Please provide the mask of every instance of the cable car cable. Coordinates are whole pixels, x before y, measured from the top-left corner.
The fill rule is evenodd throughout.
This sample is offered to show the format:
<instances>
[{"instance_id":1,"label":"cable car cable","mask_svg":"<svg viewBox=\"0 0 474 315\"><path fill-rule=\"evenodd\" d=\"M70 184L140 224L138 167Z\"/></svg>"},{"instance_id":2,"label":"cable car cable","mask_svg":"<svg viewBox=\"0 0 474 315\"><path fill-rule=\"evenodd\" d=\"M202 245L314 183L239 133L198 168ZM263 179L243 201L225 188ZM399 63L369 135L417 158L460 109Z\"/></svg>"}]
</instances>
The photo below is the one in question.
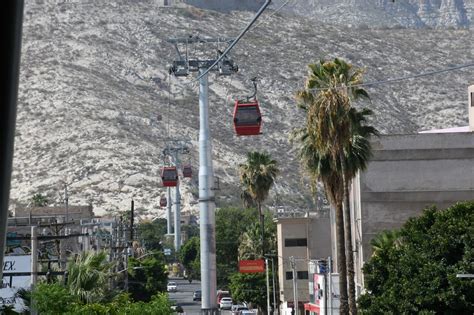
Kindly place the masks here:
<instances>
[{"instance_id":1,"label":"cable car cable","mask_svg":"<svg viewBox=\"0 0 474 315\"><path fill-rule=\"evenodd\" d=\"M474 67L474 63L471 63L452 67L443 69L426 72L417 74L400 77L391 78L383 80L374 81L370 82L351 85L346 86L334 87L339 89L356 87L373 86L400 82L418 78L430 76L439 74L458 70L471 67ZM310 91L321 91L333 89L334 88L314 88L306 90Z\"/></svg>"},{"instance_id":2,"label":"cable car cable","mask_svg":"<svg viewBox=\"0 0 474 315\"><path fill-rule=\"evenodd\" d=\"M250 22L232 42L224 51L216 61L208 68L201 74L196 78L192 81L198 81L204 76L222 60L239 41L252 26L264 11L270 4L272 0L266 0L266 1L256 14L252 20Z\"/></svg>"}]
</instances>

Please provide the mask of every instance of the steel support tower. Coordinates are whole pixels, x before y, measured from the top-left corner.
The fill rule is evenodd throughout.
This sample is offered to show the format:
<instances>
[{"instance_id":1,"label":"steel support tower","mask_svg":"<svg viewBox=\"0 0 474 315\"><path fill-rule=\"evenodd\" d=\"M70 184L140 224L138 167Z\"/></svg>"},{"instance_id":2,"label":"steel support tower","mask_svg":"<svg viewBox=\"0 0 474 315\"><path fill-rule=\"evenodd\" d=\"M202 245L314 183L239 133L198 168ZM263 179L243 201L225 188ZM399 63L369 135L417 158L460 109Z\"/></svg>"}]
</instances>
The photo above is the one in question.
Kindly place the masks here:
<instances>
[{"instance_id":1,"label":"steel support tower","mask_svg":"<svg viewBox=\"0 0 474 315\"><path fill-rule=\"evenodd\" d=\"M184 140L173 140L172 143L167 145L163 151L164 157L169 156L173 161L177 169L177 171L180 166L180 154L189 154L189 147L188 143ZM178 179L175 189L175 199L173 204L175 209L174 216L174 242L175 252L179 252L181 245L181 232L180 209L180 192L179 187L180 183ZM171 203L171 192L168 187L168 198L169 198L167 207L170 209ZM170 227L171 216L170 213L167 213L167 226ZM170 231L167 232L170 233Z\"/></svg>"},{"instance_id":2,"label":"steel support tower","mask_svg":"<svg viewBox=\"0 0 474 315\"><path fill-rule=\"evenodd\" d=\"M186 76L191 72L199 72L199 106L200 120L199 143L199 198L200 220L200 246L201 268L201 287L202 291L201 314L218 314L217 295L216 258L215 229L215 209L214 186L214 176L212 160L212 142L210 134L208 109L209 105L208 94L208 71L216 72L221 75L230 75L238 71L232 60L225 56L221 59L218 50L216 59L190 59L188 55L188 46L194 44L221 44L231 45L235 39L223 38L202 38L195 36L191 36L184 38L172 38L167 41L176 47L177 57L168 71L178 77ZM185 49L185 54L181 54L180 47ZM210 69L215 64L217 65Z\"/></svg>"}]
</instances>

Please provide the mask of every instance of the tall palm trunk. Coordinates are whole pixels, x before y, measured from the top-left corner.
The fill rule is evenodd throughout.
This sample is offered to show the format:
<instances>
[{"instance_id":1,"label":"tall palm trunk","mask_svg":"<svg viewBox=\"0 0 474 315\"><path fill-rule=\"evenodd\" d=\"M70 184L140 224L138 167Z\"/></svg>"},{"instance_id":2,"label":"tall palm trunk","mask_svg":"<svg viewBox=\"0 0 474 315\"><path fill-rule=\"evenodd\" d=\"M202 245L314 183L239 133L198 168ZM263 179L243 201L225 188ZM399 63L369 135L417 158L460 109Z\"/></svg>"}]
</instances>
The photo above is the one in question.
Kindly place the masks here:
<instances>
[{"instance_id":1,"label":"tall palm trunk","mask_svg":"<svg viewBox=\"0 0 474 315\"><path fill-rule=\"evenodd\" d=\"M347 283L347 271L345 249L345 242L343 212L343 200L339 200L336 202L335 217L336 221L337 257L337 267L339 275L340 304L340 314L345 315L349 314L348 306Z\"/></svg>"},{"instance_id":2,"label":"tall palm trunk","mask_svg":"<svg viewBox=\"0 0 474 315\"><path fill-rule=\"evenodd\" d=\"M343 157L341 160L341 167L343 179L344 189L344 223L346 258L347 271L348 283L348 287L349 311L351 315L357 315L357 308L355 294L355 282L354 263L352 241L352 235L350 211L349 188L349 184L348 177L346 173L347 167Z\"/></svg>"},{"instance_id":3,"label":"tall palm trunk","mask_svg":"<svg viewBox=\"0 0 474 315\"><path fill-rule=\"evenodd\" d=\"M261 203L262 202L257 202L257 205L259 214L261 230L261 247L262 245L261 252L262 258L264 257L265 253L264 234L264 216L262 212Z\"/></svg>"}]
</instances>

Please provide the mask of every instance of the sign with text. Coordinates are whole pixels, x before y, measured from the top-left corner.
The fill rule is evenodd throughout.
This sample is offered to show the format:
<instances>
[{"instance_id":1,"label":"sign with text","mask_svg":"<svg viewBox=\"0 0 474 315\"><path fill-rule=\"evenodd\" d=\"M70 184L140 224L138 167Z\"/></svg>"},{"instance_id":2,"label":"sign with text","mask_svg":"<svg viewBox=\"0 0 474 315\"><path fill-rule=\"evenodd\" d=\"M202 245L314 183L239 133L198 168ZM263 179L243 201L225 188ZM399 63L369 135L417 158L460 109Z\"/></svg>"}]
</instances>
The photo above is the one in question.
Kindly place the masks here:
<instances>
[{"instance_id":1,"label":"sign with text","mask_svg":"<svg viewBox=\"0 0 474 315\"><path fill-rule=\"evenodd\" d=\"M265 272L265 264L263 259L259 259L261 260L243 260L239 261L239 272L242 273L256 273Z\"/></svg>"},{"instance_id":2,"label":"sign with text","mask_svg":"<svg viewBox=\"0 0 474 315\"><path fill-rule=\"evenodd\" d=\"M0 307L6 305L13 305L16 311L22 311L24 307L22 299L17 297L16 293L19 288L29 289L31 284L31 276L15 276L9 275L9 273L22 272L30 272L31 268L31 255L19 255L17 256L4 256L3 273L3 278L2 285L0 289Z\"/></svg>"}]
</instances>

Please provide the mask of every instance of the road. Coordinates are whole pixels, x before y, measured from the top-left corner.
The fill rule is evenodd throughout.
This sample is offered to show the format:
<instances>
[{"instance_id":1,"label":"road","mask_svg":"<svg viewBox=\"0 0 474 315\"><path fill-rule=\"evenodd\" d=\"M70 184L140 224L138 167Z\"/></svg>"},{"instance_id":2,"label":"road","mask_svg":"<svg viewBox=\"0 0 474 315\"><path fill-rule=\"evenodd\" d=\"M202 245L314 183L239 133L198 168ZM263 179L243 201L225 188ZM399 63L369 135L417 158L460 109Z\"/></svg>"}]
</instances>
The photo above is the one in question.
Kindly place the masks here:
<instances>
[{"instance_id":1,"label":"road","mask_svg":"<svg viewBox=\"0 0 474 315\"><path fill-rule=\"evenodd\" d=\"M176 281L178 290L175 292L169 292L169 296L171 300L182 307L186 315L199 315L201 308L201 301L193 301L193 292L196 290L201 290L201 286L200 281L193 280L191 284L188 281L181 278L170 278L169 281ZM220 315L231 315L231 311L222 311Z\"/></svg>"}]
</instances>

